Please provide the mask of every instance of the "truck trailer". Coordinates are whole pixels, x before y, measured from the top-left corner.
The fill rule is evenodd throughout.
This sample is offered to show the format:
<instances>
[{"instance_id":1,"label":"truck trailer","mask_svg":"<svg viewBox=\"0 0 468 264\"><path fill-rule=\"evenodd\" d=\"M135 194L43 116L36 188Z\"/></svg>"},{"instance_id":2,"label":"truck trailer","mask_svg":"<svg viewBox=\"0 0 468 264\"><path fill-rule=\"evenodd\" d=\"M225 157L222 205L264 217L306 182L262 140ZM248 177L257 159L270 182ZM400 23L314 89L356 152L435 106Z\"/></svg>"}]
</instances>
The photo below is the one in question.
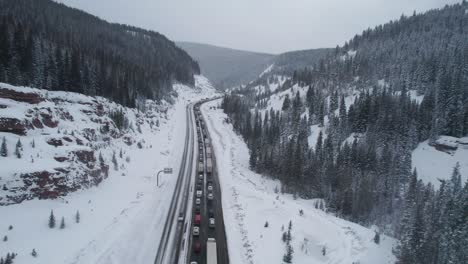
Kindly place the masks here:
<instances>
[{"instance_id":1,"label":"truck trailer","mask_svg":"<svg viewBox=\"0 0 468 264\"><path fill-rule=\"evenodd\" d=\"M199 162L198 165L198 173L199 173L203 174L204 172L204 166L203 162Z\"/></svg>"},{"instance_id":2,"label":"truck trailer","mask_svg":"<svg viewBox=\"0 0 468 264\"><path fill-rule=\"evenodd\" d=\"M211 158L207 158L207 172L208 176L211 176L212 174L213 169L212 160Z\"/></svg>"},{"instance_id":3,"label":"truck trailer","mask_svg":"<svg viewBox=\"0 0 468 264\"><path fill-rule=\"evenodd\" d=\"M207 264L217 264L217 253L216 242L215 238L208 238L207 243Z\"/></svg>"}]
</instances>

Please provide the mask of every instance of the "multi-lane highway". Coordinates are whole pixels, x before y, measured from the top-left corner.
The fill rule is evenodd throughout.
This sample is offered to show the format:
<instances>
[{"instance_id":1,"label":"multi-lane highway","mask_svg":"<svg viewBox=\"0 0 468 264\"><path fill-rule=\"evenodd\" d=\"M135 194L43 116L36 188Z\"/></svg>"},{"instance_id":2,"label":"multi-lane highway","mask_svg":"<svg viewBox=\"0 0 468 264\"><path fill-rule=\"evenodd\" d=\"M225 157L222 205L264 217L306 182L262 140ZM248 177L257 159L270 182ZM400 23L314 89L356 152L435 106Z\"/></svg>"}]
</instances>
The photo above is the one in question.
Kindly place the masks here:
<instances>
[{"instance_id":1,"label":"multi-lane highway","mask_svg":"<svg viewBox=\"0 0 468 264\"><path fill-rule=\"evenodd\" d=\"M210 136L200 110L200 105L206 101L187 106L187 126L185 143L183 155L173 197L168 212L165 225L156 256L155 264L172 263L177 264L181 263L214 264L228 264L229 262L221 199L221 192L218 171L216 165L216 159L212 148Z\"/></svg>"}]
</instances>

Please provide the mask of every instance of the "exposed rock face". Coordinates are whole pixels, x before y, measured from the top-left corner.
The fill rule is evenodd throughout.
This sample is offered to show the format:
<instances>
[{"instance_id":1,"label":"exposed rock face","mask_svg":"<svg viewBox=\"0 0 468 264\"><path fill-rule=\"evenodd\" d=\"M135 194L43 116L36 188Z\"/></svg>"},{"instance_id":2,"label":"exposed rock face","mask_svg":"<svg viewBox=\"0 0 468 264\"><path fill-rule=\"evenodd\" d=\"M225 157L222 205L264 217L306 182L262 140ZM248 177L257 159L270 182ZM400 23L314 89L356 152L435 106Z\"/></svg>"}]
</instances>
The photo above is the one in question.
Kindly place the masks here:
<instances>
[{"instance_id":1,"label":"exposed rock face","mask_svg":"<svg viewBox=\"0 0 468 264\"><path fill-rule=\"evenodd\" d=\"M48 144L56 147L61 146L63 146L63 143L61 139L51 138L47 140L47 142Z\"/></svg>"},{"instance_id":2,"label":"exposed rock face","mask_svg":"<svg viewBox=\"0 0 468 264\"><path fill-rule=\"evenodd\" d=\"M33 104L37 104L43 101L45 100L41 98L39 94L31 93L25 93L12 90L3 88L0 88L0 98L11 99L19 102L23 102Z\"/></svg>"},{"instance_id":3,"label":"exposed rock face","mask_svg":"<svg viewBox=\"0 0 468 264\"><path fill-rule=\"evenodd\" d=\"M55 160L59 162L63 162L68 160L68 158L66 157L54 157Z\"/></svg>"},{"instance_id":4,"label":"exposed rock face","mask_svg":"<svg viewBox=\"0 0 468 264\"><path fill-rule=\"evenodd\" d=\"M78 170L77 168L65 169L57 169L53 171L41 171L30 173L26 173L19 175L23 182L23 186L15 188L10 188L5 200L0 198L0 206L2 206L20 203L25 200L30 200L35 198L42 199L54 199L65 196L70 193L83 188L88 188L92 186L96 186L108 177L108 165L104 165L92 170ZM73 182L70 182L68 175L73 170L78 171L78 177L75 177Z\"/></svg>"},{"instance_id":5,"label":"exposed rock face","mask_svg":"<svg viewBox=\"0 0 468 264\"><path fill-rule=\"evenodd\" d=\"M32 120L32 124L35 128L42 129L44 127L42 123L39 119L40 118L35 118Z\"/></svg>"},{"instance_id":6,"label":"exposed rock face","mask_svg":"<svg viewBox=\"0 0 468 264\"><path fill-rule=\"evenodd\" d=\"M74 153L80 162L81 162L88 165L87 166L91 168L93 167L92 165L96 160L94 155L94 151L89 151L81 150L79 151L75 151Z\"/></svg>"},{"instance_id":7,"label":"exposed rock face","mask_svg":"<svg viewBox=\"0 0 468 264\"><path fill-rule=\"evenodd\" d=\"M58 123L58 122L53 120L52 116L50 114L42 113L41 114L43 124L51 128L53 128L57 127Z\"/></svg>"},{"instance_id":8,"label":"exposed rock face","mask_svg":"<svg viewBox=\"0 0 468 264\"><path fill-rule=\"evenodd\" d=\"M110 155L117 150L135 145L140 134L129 128L117 127L109 114L116 109L123 109L124 114L132 117L132 124L136 124L140 127L158 123L161 116L160 112L163 107L155 103L147 111L149 115L144 115L133 109L128 109L102 98L95 98L79 94L47 91L22 87L2 87L0 89L0 109L8 109L0 112L0 131L5 133L9 151L9 157L0 157L0 168L12 158L16 142L20 139L24 148L23 156L18 162L19 166L5 170L0 169L0 206L20 203L24 201L37 198L42 199L54 199L65 196L77 190L96 186L103 182L109 175L109 167L105 162L110 162ZM104 155L103 161L97 161L97 152Z\"/></svg>"},{"instance_id":9,"label":"exposed rock face","mask_svg":"<svg viewBox=\"0 0 468 264\"><path fill-rule=\"evenodd\" d=\"M27 127L27 126L18 119L14 118L0 118L0 132L5 132L12 133L18 135L26 135Z\"/></svg>"}]
</instances>

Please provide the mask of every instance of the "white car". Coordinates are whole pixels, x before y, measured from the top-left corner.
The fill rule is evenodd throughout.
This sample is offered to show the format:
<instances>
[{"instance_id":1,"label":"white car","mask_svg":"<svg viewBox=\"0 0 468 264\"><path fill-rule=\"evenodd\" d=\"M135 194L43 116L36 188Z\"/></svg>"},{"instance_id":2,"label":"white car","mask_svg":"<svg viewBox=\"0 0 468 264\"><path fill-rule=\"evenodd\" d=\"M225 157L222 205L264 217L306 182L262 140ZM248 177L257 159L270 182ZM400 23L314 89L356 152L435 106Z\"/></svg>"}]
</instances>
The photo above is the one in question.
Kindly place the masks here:
<instances>
[{"instance_id":1,"label":"white car","mask_svg":"<svg viewBox=\"0 0 468 264\"><path fill-rule=\"evenodd\" d=\"M213 191L213 186L211 185L210 184L207 188L208 191Z\"/></svg>"},{"instance_id":2,"label":"white car","mask_svg":"<svg viewBox=\"0 0 468 264\"><path fill-rule=\"evenodd\" d=\"M207 197L209 200L213 200L214 196L213 197L213 193L210 192L210 194L209 192Z\"/></svg>"},{"instance_id":3,"label":"white car","mask_svg":"<svg viewBox=\"0 0 468 264\"><path fill-rule=\"evenodd\" d=\"M178 220L179 222L183 222L184 220L184 215L181 211L181 213L179 213Z\"/></svg>"},{"instance_id":4,"label":"white car","mask_svg":"<svg viewBox=\"0 0 468 264\"><path fill-rule=\"evenodd\" d=\"M193 229L193 236L199 236L199 227L198 226L194 226Z\"/></svg>"},{"instance_id":5,"label":"white car","mask_svg":"<svg viewBox=\"0 0 468 264\"><path fill-rule=\"evenodd\" d=\"M199 174L199 179L202 180L203 178L203 174Z\"/></svg>"},{"instance_id":6,"label":"white car","mask_svg":"<svg viewBox=\"0 0 468 264\"><path fill-rule=\"evenodd\" d=\"M213 218L209 218L209 226L210 228L214 228L215 226L215 219Z\"/></svg>"},{"instance_id":7,"label":"white car","mask_svg":"<svg viewBox=\"0 0 468 264\"><path fill-rule=\"evenodd\" d=\"M202 192L201 190L197 190L196 192L196 196L197 198L201 198L203 193Z\"/></svg>"},{"instance_id":8,"label":"white car","mask_svg":"<svg viewBox=\"0 0 468 264\"><path fill-rule=\"evenodd\" d=\"M196 200L196 205L200 205L201 204L201 200L202 199L198 198Z\"/></svg>"}]
</instances>

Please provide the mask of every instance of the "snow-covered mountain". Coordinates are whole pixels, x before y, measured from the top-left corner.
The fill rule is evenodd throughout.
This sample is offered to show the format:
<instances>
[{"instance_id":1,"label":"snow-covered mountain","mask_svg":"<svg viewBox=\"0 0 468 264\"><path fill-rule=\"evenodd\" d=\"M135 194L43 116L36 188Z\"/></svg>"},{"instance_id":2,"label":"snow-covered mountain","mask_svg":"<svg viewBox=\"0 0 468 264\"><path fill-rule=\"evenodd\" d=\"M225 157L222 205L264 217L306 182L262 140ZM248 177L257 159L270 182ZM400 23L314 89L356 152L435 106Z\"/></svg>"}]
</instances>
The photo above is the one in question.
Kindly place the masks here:
<instances>
[{"instance_id":1,"label":"snow-covered mountain","mask_svg":"<svg viewBox=\"0 0 468 264\"><path fill-rule=\"evenodd\" d=\"M448 252L454 263L462 263L464 248L456 243L467 236L463 210L468 192L468 174L466 144L468 133L468 79L466 73L468 62L467 44L466 1L457 4L406 17L366 30L318 61L312 68L296 69L291 75L278 74L269 66L257 79L241 89L234 89L223 100L222 107L229 117L235 131L242 135L250 151L249 165L255 172L281 181L281 191L305 198L324 198L330 210L344 218L367 226L376 225L384 232L402 240L395 250L399 263L417 263L423 254L427 262L444 263L440 260L449 258L436 252Z\"/></svg>"}]
</instances>

